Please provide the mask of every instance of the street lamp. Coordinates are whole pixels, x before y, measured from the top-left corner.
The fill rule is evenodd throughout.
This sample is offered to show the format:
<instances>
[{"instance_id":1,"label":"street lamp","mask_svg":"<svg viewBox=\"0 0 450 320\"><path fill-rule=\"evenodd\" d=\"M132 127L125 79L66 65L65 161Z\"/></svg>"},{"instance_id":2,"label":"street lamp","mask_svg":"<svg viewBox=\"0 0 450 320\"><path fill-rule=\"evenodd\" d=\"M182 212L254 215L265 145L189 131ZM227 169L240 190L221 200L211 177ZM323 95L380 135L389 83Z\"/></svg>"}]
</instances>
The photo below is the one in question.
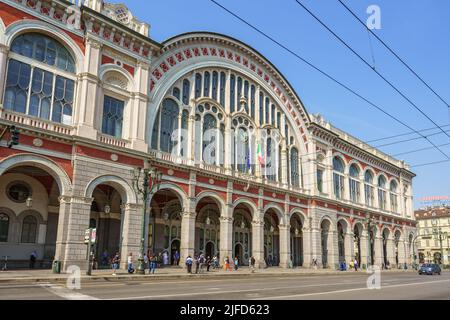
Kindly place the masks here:
<instances>
[{"instance_id":1,"label":"street lamp","mask_svg":"<svg viewBox=\"0 0 450 320\"><path fill-rule=\"evenodd\" d=\"M146 167L142 169L143 168L138 168L133 171L133 186L136 192L142 196L143 200L143 214L141 235L140 250L138 261L137 274L145 274L144 256L145 254L144 250L145 234L145 224L148 200L155 190L158 192L162 178L162 173L155 168L150 166L150 164L146 161ZM142 185L141 182L141 177L142 179Z\"/></svg>"}]
</instances>

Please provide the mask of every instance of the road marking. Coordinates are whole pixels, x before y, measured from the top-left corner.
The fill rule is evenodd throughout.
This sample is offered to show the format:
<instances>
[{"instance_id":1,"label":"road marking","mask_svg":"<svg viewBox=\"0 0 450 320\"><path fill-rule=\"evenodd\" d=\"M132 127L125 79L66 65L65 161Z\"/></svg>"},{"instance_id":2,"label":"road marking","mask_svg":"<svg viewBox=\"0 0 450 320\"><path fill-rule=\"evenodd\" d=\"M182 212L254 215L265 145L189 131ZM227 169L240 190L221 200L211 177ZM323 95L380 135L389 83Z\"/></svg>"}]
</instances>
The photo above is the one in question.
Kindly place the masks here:
<instances>
[{"instance_id":1,"label":"road marking","mask_svg":"<svg viewBox=\"0 0 450 320\"><path fill-rule=\"evenodd\" d=\"M269 291L287 289L291 289L294 287L290 286L289 287L261 288L237 290L230 290L218 292L197 292L174 294L155 295L149 296L142 296L130 297L118 298L104 299L107 300L132 300L147 299L170 298L175 297L194 296L198 296L214 294L242 293L248 292L252 292L259 291L257 292L265 291ZM316 287L329 286L344 285L349 283L336 283L332 284L327 284L309 285L301 286L302 288L309 287ZM352 284L361 284L359 282Z\"/></svg>"},{"instance_id":2,"label":"road marking","mask_svg":"<svg viewBox=\"0 0 450 320\"><path fill-rule=\"evenodd\" d=\"M91 296L85 295L69 289L51 284L39 284L39 286L56 295L67 300L98 300L100 299Z\"/></svg>"},{"instance_id":3,"label":"road marking","mask_svg":"<svg viewBox=\"0 0 450 320\"><path fill-rule=\"evenodd\" d=\"M364 288L358 288L342 290L324 292L316 293L301 294L289 295L273 297L266 297L263 299L272 300L284 300L290 298L298 298L312 296L324 295L344 293L351 292L368 290L369 291L373 291L366 287ZM415 286L425 285L438 283L449 282L450 282L450 280L445 280L443 281L436 281L416 283L403 284L387 286L382 286L381 290L392 288L400 287ZM258 299L252 299L255 300L260 300Z\"/></svg>"}]
</instances>

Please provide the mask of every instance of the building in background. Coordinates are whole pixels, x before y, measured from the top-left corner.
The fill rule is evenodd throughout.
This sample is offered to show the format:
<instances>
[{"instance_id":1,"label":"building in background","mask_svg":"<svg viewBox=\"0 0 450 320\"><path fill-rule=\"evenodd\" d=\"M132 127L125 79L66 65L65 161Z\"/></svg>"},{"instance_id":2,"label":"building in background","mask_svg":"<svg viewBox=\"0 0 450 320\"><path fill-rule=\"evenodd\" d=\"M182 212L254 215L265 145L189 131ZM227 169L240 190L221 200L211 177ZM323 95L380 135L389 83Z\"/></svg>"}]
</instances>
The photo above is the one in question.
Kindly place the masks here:
<instances>
[{"instance_id":1,"label":"building in background","mask_svg":"<svg viewBox=\"0 0 450 320\"><path fill-rule=\"evenodd\" d=\"M417 226L417 240L415 244L418 248L418 255L419 263L435 263L447 265L450 265L450 241L449 237L450 233L450 206L446 205L436 205L436 206L424 208L416 211L415 214L418 225Z\"/></svg>"},{"instance_id":2,"label":"building in background","mask_svg":"<svg viewBox=\"0 0 450 320\"><path fill-rule=\"evenodd\" d=\"M7 256L17 265L26 265L31 252L37 251L39 266L49 267L54 259L61 262L63 270L72 264L86 268L85 230L91 226L97 229L96 254L101 265L103 256L139 254L143 222L145 226L145 249L157 253L166 251L171 259L178 250L182 259L200 252L211 255L238 257L244 266L253 255L258 266L311 266L314 258L325 268L336 268L340 262L356 259L364 266L368 264L399 266L412 263L412 241L416 235L412 182L414 175L407 164L393 158L334 127L320 116L311 115L283 75L260 53L238 40L219 34L204 32L185 33L159 43L150 38L148 24L138 21L125 5L104 3L100 0L86 0L83 6L55 0L0 0L0 129L6 132L0 145L0 256ZM133 171L148 162L163 174L158 192L152 196L144 218L142 199L135 189ZM10 125L15 125L21 134L19 144L8 149Z\"/></svg>"}]
</instances>

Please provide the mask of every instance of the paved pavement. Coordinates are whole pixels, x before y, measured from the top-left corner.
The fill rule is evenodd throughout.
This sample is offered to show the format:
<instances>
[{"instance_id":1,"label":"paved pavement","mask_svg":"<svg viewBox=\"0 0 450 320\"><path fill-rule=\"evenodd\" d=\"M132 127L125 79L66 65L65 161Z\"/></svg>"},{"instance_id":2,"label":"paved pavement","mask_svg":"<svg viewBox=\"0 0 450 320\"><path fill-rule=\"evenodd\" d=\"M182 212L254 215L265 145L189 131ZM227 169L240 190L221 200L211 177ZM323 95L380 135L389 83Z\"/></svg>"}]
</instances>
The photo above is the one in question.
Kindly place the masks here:
<instances>
[{"instance_id":1,"label":"paved pavement","mask_svg":"<svg viewBox=\"0 0 450 320\"><path fill-rule=\"evenodd\" d=\"M246 300L351 300L367 299L372 300L420 300L437 299L450 300L450 272L445 272L440 276L420 276L414 272L385 272L381 274L381 290L368 290L367 281L370 275L365 273L344 272L339 274L320 272L313 275L303 272L262 272L250 275L243 269L240 276L237 272L230 272L224 276L212 277L210 275L188 276L181 278L166 277L165 279L148 277L121 279L108 277L93 279L89 281L81 280L81 290L69 290L64 283L50 280L37 282L30 279L28 283L11 281L5 282L0 281L0 300L94 300L98 299L113 300L229 300L233 301Z\"/></svg>"}]
</instances>

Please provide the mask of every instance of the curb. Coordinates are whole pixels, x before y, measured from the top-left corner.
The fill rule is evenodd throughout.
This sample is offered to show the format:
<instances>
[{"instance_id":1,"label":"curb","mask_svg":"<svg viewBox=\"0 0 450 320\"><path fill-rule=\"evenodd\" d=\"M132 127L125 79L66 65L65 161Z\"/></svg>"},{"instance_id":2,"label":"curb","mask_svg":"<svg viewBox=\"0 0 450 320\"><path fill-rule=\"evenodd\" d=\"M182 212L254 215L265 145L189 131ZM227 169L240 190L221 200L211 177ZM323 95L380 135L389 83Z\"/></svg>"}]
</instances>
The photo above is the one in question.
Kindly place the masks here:
<instances>
[{"instance_id":1,"label":"curb","mask_svg":"<svg viewBox=\"0 0 450 320\"><path fill-rule=\"evenodd\" d=\"M105 281L126 280L130 281L143 280L148 280L152 279L156 280L193 279L221 279L229 277L231 278L252 277L288 277L311 276L334 275L340 275L344 276L353 275L366 275L365 271L354 273L356 272L350 272L331 271L327 272L315 272L293 273L274 272L236 273L208 274L175 274L135 275L120 274L116 276L108 275L95 275L91 276L81 275L81 281ZM52 277L13 277L0 279L0 284L13 282L17 283L42 282L66 282L69 276L69 274ZM395 271L381 272L384 273L415 273L417 272L398 270L400 271Z\"/></svg>"}]
</instances>

